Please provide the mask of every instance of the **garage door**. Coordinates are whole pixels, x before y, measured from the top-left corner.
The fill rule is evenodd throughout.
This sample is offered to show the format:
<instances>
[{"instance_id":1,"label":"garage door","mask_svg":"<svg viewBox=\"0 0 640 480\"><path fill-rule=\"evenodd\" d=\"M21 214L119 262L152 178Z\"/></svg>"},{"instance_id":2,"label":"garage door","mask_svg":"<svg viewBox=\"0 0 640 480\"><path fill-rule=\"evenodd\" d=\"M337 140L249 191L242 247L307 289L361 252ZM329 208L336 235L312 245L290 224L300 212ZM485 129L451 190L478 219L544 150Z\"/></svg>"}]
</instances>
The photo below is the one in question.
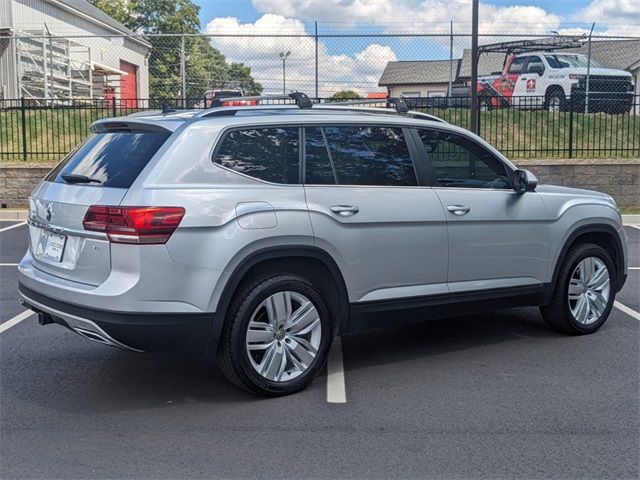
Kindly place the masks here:
<instances>
[{"instance_id":1,"label":"garage door","mask_svg":"<svg viewBox=\"0 0 640 480\"><path fill-rule=\"evenodd\" d=\"M137 94L138 90L137 79L137 66L124 60L120 60L120 69L128 74L121 76L120 82L121 100L121 106L125 108L137 108Z\"/></svg>"}]
</instances>

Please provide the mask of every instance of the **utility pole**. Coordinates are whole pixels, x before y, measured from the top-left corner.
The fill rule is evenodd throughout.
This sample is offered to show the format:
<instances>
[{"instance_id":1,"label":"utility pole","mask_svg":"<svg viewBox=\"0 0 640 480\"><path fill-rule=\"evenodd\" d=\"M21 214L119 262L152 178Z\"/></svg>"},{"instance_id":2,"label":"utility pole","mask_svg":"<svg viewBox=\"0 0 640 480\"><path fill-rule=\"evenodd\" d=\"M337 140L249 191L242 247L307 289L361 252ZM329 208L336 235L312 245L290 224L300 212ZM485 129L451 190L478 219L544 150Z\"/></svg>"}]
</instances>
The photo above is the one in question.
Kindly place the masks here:
<instances>
[{"instance_id":1,"label":"utility pole","mask_svg":"<svg viewBox=\"0 0 640 480\"><path fill-rule=\"evenodd\" d=\"M290 51L285 51L287 52L280 52L279 56L282 60L283 76L283 94L286 94L286 60L291 53Z\"/></svg>"},{"instance_id":2,"label":"utility pole","mask_svg":"<svg viewBox=\"0 0 640 480\"><path fill-rule=\"evenodd\" d=\"M49 68L50 70L49 79L47 79L46 68L46 55L44 59L43 57L44 65L45 93L45 97L49 96L51 100L53 99L54 81L53 49L52 36L50 31L46 23L44 23L45 28L47 32L49 48ZM48 83L50 79L51 87L48 91ZM53 101L51 101L51 105L53 105Z\"/></svg>"},{"instance_id":3,"label":"utility pole","mask_svg":"<svg viewBox=\"0 0 640 480\"><path fill-rule=\"evenodd\" d=\"M474 133L479 134L478 104L477 86L478 68L478 10L479 0L472 0L472 28L471 65L470 116L470 130Z\"/></svg>"},{"instance_id":4,"label":"utility pole","mask_svg":"<svg viewBox=\"0 0 640 480\"><path fill-rule=\"evenodd\" d=\"M319 101L318 94L319 96L318 89L319 80L318 63L318 43L319 39L318 34L318 22L316 21L314 22L315 26L315 93L316 101Z\"/></svg>"},{"instance_id":5,"label":"utility pole","mask_svg":"<svg viewBox=\"0 0 640 480\"><path fill-rule=\"evenodd\" d=\"M448 92L447 96L451 97L452 95L453 72L453 44L454 40L453 35L453 20L450 23L450 45L449 68L449 75Z\"/></svg>"},{"instance_id":6,"label":"utility pole","mask_svg":"<svg viewBox=\"0 0 640 480\"><path fill-rule=\"evenodd\" d=\"M181 87L182 107L186 109L186 71L185 48L185 38L184 33L181 37L180 62L180 69Z\"/></svg>"},{"instance_id":7,"label":"utility pole","mask_svg":"<svg viewBox=\"0 0 640 480\"><path fill-rule=\"evenodd\" d=\"M589 113L589 98L590 80L591 58L592 37L592 33L595 25L594 21L591 28L588 39L588 61L586 79L585 103L585 108L584 112L585 114Z\"/></svg>"}]
</instances>

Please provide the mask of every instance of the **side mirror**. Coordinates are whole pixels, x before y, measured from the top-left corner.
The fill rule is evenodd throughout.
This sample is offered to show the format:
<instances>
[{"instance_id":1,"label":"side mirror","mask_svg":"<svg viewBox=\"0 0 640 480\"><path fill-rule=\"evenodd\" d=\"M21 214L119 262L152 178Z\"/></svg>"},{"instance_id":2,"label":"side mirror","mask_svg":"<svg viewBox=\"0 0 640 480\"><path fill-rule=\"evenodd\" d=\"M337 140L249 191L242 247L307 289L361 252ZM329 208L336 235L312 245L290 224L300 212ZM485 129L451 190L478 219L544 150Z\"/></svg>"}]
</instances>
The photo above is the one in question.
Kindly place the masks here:
<instances>
[{"instance_id":1,"label":"side mirror","mask_svg":"<svg viewBox=\"0 0 640 480\"><path fill-rule=\"evenodd\" d=\"M534 174L527 170L516 170L514 178L514 190L519 194L523 194L527 192L535 191L538 181Z\"/></svg>"}]
</instances>

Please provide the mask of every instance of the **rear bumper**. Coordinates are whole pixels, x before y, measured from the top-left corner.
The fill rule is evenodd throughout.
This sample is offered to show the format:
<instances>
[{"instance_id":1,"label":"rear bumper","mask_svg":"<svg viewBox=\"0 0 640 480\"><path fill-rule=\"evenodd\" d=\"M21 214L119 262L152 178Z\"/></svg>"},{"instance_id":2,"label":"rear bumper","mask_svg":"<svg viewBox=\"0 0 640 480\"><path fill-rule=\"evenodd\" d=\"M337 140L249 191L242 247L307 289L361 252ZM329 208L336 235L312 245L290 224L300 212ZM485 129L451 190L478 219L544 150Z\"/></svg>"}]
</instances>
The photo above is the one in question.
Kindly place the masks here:
<instances>
[{"instance_id":1,"label":"rear bumper","mask_svg":"<svg viewBox=\"0 0 640 480\"><path fill-rule=\"evenodd\" d=\"M54 322L66 327L85 337L105 344L138 351L174 352L202 354L206 352L215 315L214 313L155 313L121 312L91 308L55 299L37 292L19 282L19 294L23 305L41 315L41 319L46 323Z\"/></svg>"}]
</instances>

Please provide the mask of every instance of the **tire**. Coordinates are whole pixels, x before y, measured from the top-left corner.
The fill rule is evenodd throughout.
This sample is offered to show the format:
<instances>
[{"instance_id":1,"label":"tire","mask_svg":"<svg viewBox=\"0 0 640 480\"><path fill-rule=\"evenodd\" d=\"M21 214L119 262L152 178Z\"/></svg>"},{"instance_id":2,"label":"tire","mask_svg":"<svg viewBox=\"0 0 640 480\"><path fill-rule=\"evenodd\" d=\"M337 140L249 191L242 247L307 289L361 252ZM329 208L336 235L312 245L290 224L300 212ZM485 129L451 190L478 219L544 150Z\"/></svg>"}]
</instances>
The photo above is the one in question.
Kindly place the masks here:
<instances>
[{"instance_id":1,"label":"tire","mask_svg":"<svg viewBox=\"0 0 640 480\"><path fill-rule=\"evenodd\" d=\"M325 364L331 341L331 319L327 303L317 288L305 278L295 274L266 274L243 283L232 299L224 325L217 354L218 364L225 376L235 385L245 390L268 396L280 396L294 393L308 386ZM312 326L311 331L304 333L307 328L296 322L296 317Z\"/></svg>"},{"instance_id":2,"label":"tire","mask_svg":"<svg viewBox=\"0 0 640 480\"><path fill-rule=\"evenodd\" d=\"M586 243L577 245L571 248L563 261L550 304L540 308L543 317L547 324L557 331L572 335L590 334L598 330L604 323L610 314L615 297L614 281L615 277L615 270L611 257L606 250L598 245ZM599 280L591 282L587 278L583 285L583 279L579 265L586 266L585 270L593 272L593 278ZM597 284L604 284L596 288L586 288L590 285ZM604 274L608 275L608 281L604 281ZM597 273L602 273L603 277L597 277ZM589 298L596 299L585 303ZM606 268L606 272L600 270ZM570 288L572 294L570 300ZM583 308L578 308L580 304Z\"/></svg>"},{"instance_id":3,"label":"tire","mask_svg":"<svg viewBox=\"0 0 640 480\"><path fill-rule=\"evenodd\" d=\"M545 101L545 107L547 111L552 112L562 112L566 110L566 99L564 93L560 90L552 90L547 93Z\"/></svg>"}]
</instances>

